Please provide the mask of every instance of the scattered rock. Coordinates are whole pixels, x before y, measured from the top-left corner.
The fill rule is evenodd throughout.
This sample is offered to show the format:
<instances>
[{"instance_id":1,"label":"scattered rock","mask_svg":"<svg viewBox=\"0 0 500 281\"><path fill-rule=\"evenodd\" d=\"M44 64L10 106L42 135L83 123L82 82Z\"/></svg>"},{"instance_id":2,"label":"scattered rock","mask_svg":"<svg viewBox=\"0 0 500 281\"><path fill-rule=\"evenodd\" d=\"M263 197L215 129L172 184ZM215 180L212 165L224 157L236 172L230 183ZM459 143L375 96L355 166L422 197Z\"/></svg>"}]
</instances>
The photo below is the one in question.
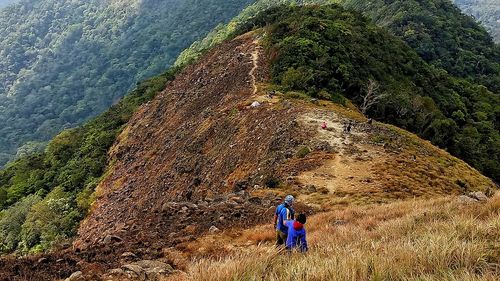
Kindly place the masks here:
<instances>
[{"instance_id":1,"label":"scattered rock","mask_svg":"<svg viewBox=\"0 0 500 281\"><path fill-rule=\"evenodd\" d=\"M121 257L128 259L134 259L138 257L134 254L135 253L130 252L126 252L122 254Z\"/></svg>"},{"instance_id":2,"label":"scattered rock","mask_svg":"<svg viewBox=\"0 0 500 281\"><path fill-rule=\"evenodd\" d=\"M196 232L196 226L194 225L189 225L185 227L184 230L188 233L192 233Z\"/></svg>"},{"instance_id":3,"label":"scattered rock","mask_svg":"<svg viewBox=\"0 0 500 281\"><path fill-rule=\"evenodd\" d=\"M318 191L317 190L316 186L312 185L308 185L307 184L306 189L309 193L313 193Z\"/></svg>"},{"instance_id":4,"label":"scattered rock","mask_svg":"<svg viewBox=\"0 0 500 281\"><path fill-rule=\"evenodd\" d=\"M282 103L283 107L286 108L290 108L292 107L292 103L290 101L286 100L285 99Z\"/></svg>"},{"instance_id":5,"label":"scattered rock","mask_svg":"<svg viewBox=\"0 0 500 281\"><path fill-rule=\"evenodd\" d=\"M335 220L333 224L336 225L346 225L347 223L347 221L343 220Z\"/></svg>"},{"instance_id":6,"label":"scattered rock","mask_svg":"<svg viewBox=\"0 0 500 281\"><path fill-rule=\"evenodd\" d=\"M124 264L123 266L122 264L122 269L126 271L130 271L134 272L138 276L144 275L145 274L144 269L140 266L136 264Z\"/></svg>"},{"instance_id":7,"label":"scattered rock","mask_svg":"<svg viewBox=\"0 0 500 281\"><path fill-rule=\"evenodd\" d=\"M479 201L483 202L488 200L488 198L484 193L479 191L480 192L473 192L469 193L469 197L470 197Z\"/></svg>"},{"instance_id":8,"label":"scattered rock","mask_svg":"<svg viewBox=\"0 0 500 281\"><path fill-rule=\"evenodd\" d=\"M103 243L106 244L110 244L116 242L121 242L123 239L117 236L113 235L108 235L103 239Z\"/></svg>"},{"instance_id":9,"label":"scattered rock","mask_svg":"<svg viewBox=\"0 0 500 281\"><path fill-rule=\"evenodd\" d=\"M65 281L72 281L83 280L83 273L81 271L77 271L70 275L70 277L66 278Z\"/></svg>"},{"instance_id":10,"label":"scattered rock","mask_svg":"<svg viewBox=\"0 0 500 281\"><path fill-rule=\"evenodd\" d=\"M475 203L479 201L478 200L474 198L469 197L469 196L462 195L458 197L459 204L460 203L465 204Z\"/></svg>"},{"instance_id":11,"label":"scattered rock","mask_svg":"<svg viewBox=\"0 0 500 281\"><path fill-rule=\"evenodd\" d=\"M260 205L262 203L262 199L258 197L252 197L247 200L250 202L250 203Z\"/></svg>"},{"instance_id":12,"label":"scattered rock","mask_svg":"<svg viewBox=\"0 0 500 281\"><path fill-rule=\"evenodd\" d=\"M108 272L109 275L118 276L122 275L126 272L122 269L120 268L116 268L114 269L110 269Z\"/></svg>"},{"instance_id":13,"label":"scattered rock","mask_svg":"<svg viewBox=\"0 0 500 281\"><path fill-rule=\"evenodd\" d=\"M37 262L38 264L45 263L49 260L48 259L43 257L39 259L38 260Z\"/></svg>"},{"instance_id":14,"label":"scattered rock","mask_svg":"<svg viewBox=\"0 0 500 281\"><path fill-rule=\"evenodd\" d=\"M212 225L209 230L210 233L215 233L220 231L221 230L216 227L217 226Z\"/></svg>"},{"instance_id":15,"label":"scattered rock","mask_svg":"<svg viewBox=\"0 0 500 281\"><path fill-rule=\"evenodd\" d=\"M244 203L244 201L241 197L235 196L233 196L228 199L231 200L235 202L240 204Z\"/></svg>"},{"instance_id":16,"label":"scattered rock","mask_svg":"<svg viewBox=\"0 0 500 281\"><path fill-rule=\"evenodd\" d=\"M154 260L141 260L133 263L122 265L121 269L114 269L107 272L111 275L126 275L130 278L136 278L140 280L158 280L162 276L166 275L172 272L173 270L172 266L163 262Z\"/></svg>"},{"instance_id":17,"label":"scattered rock","mask_svg":"<svg viewBox=\"0 0 500 281\"><path fill-rule=\"evenodd\" d=\"M313 146L313 148L314 150L319 151L323 151L329 153L335 152L335 148L328 142L327 141L323 141Z\"/></svg>"},{"instance_id":18,"label":"scattered rock","mask_svg":"<svg viewBox=\"0 0 500 281\"><path fill-rule=\"evenodd\" d=\"M162 211L165 212L174 210L178 209L178 203L174 202L168 202L162 205Z\"/></svg>"},{"instance_id":19,"label":"scattered rock","mask_svg":"<svg viewBox=\"0 0 500 281\"><path fill-rule=\"evenodd\" d=\"M261 103L257 102L259 101L254 101L251 105L252 108L256 108L261 106Z\"/></svg>"}]
</instances>

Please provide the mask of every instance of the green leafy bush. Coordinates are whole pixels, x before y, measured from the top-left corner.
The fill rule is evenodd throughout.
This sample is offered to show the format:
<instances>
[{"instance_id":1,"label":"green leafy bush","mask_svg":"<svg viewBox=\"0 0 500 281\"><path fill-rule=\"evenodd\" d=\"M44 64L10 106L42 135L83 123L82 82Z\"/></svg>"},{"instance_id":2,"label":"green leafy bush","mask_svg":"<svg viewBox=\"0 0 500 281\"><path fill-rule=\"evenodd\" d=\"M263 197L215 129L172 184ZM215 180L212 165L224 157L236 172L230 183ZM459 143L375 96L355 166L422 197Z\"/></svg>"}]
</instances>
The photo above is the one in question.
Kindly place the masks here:
<instances>
[{"instance_id":1,"label":"green leafy bush","mask_svg":"<svg viewBox=\"0 0 500 281\"><path fill-rule=\"evenodd\" d=\"M33 205L40 201L39 196L35 195L30 195L25 197L14 205L8 209L0 212L0 252L9 252L13 251L17 249L18 245L21 240L20 235L22 228L23 223L24 223L27 216Z\"/></svg>"}]
</instances>

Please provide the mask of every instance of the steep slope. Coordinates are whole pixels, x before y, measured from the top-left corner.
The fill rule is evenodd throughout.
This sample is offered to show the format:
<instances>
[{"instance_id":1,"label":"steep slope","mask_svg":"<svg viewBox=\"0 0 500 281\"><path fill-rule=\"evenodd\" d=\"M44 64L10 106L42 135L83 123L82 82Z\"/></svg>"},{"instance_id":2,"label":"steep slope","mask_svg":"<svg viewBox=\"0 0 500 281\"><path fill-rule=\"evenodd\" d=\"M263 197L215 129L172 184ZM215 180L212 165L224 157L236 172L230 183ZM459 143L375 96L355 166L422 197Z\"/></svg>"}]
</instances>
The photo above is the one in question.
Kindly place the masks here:
<instances>
[{"instance_id":1,"label":"steep slope","mask_svg":"<svg viewBox=\"0 0 500 281\"><path fill-rule=\"evenodd\" d=\"M465 14L472 15L478 21L485 26L492 36L494 40L498 43L500 42L500 3L496 0L454 0L455 4L462 9Z\"/></svg>"},{"instance_id":2,"label":"steep slope","mask_svg":"<svg viewBox=\"0 0 500 281\"><path fill-rule=\"evenodd\" d=\"M303 24L300 32L278 29L277 33L298 35L304 44L300 46L296 45L289 50L283 51L285 59L284 66L276 66L273 79L281 80L288 67L295 67L306 59L300 52L308 52L310 57L319 58L308 60L310 65L300 71L312 71L318 78L311 79L298 88L297 83L288 85L314 93L326 88L330 94L339 94L349 97L361 106L363 92L367 87L369 78L380 83L380 76L393 70L398 69L389 80L384 81L386 89L381 91L383 98L380 103L385 105L366 113L371 116L394 124L414 132L467 161L476 168L498 181L500 170L497 165L500 145L499 124L496 116L500 109L498 92L495 85L500 85L497 81L500 77L500 54L487 35L472 19L464 16L448 2L436 1L424 1L420 3L396 1L388 7L377 1L366 2L346 1L343 5L360 10L373 17L373 21L390 29L392 33L405 40L429 65L422 62L405 46L393 49L392 53L400 55L393 57L391 52L380 51L402 43L396 40L386 48L375 47L371 49L363 48L359 41L367 40L368 36L348 38L351 42L339 47L332 42L322 44L322 50L313 44L307 47L307 40L316 40L317 36L327 42L330 36L321 33L321 20L313 21L317 29L309 33L310 26ZM259 13L259 7L264 7L264 1L255 3L252 7L239 16L252 19L243 23L238 17L224 28L219 28L202 41L194 44L181 54L176 64L181 65L202 53L204 49L226 38L245 30L250 30L256 25L261 27L271 23L280 17L286 17L286 13L280 15L281 8L275 10L275 18L265 16L270 12ZM487 74L477 69L461 78L454 77L444 71L463 76L453 70L455 64L465 62L460 57L462 53L476 62L484 61L491 66L492 73ZM427 38L430 43L420 47L421 40L412 41L403 31L415 25L422 27L411 32L414 36ZM484 77L492 87L490 92L480 85L467 82L476 80L474 77ZM349 56L343 57L343 53L356 47L359 60L354 64ZM441 54L439 62L421 52L435 53L436 49L446 53ZM378 60L385 60L392 67L379 71ZM446 31L441 33L434 25L428 28L423 28L429 21L443 27ZM375 53L376 61L365 60L366 53ZM326 52L330 52L331 64L324 64ZM458 45L461 52L450 51ZM274 48L280 49L282 44L278 41ZM407 97L408 92L413 92L414 97ZM438 108L440 114L433 110L434 105ZM306 72L301 77L310 77ZM445 69L435 67L437 63ZM423 101L430 97L433 101ZM401 75L407 78L394 78ZM338 33L342 27L337 25ZM465 33L467 38L460 39ZM386 91L395 91L393 95ZM329 81L333 76L336 81ZM355 28L350 30L356 34ZM330 43L336 47L328 47ZM446 35L447 39L439 38Z\"/></svg>"},{"instance_id":3,"label":"steep slope","mask_svg":"<svg viewBox=\"0 0 500 281\"><path fill-rule=\"evenodd\" d=\"M0 125L0 166L13 156L43 149L43 143L64 129L78 125L102 112L117 101L139 81L157 75L169 67L183 49L221 22L229 20L253 0L233 0L229 1L213 0L200 2L193 0L186 1L174 0L163 1L141 0L126 1L118 0L63 1L59 0L23 0L0 11Z\"/></svg>"},{"instance_id":4,"label":"steep slope","mask_svg":"<svg viewBox=\"0 0 500 281\"><path fill-rule=\"evenodd\" d=\"M294 97L293 93L283 93L271 98L266 94L267 62L251 33L222 45L209 53L199 63L187 68L154 100L141 108L130 121L111 151L112 167L97 189L98 198L89 215L81 225L75 247L84 252L107 243L106 237L120 236L120 246L112 249L116 256L130 250L142 258L158 258L168 252L159 250L174 246L189 253L188 244L214 226L222 229L243 228L268 220L272 215L272 206L283 192L293 192L312 211L333 209L352 204L380 203L417 197L432 197L441 194L459 194L467 190L484 190L496 188L492 182L461 161L408 133L382 124L367 124L365 118L356 111L324 101L317 105ZM342 134L342 125L348 122L353 122L353 134ZM258 92L254 94L252 74L257 78ZM331 126L327 131L319 128L324 120ZM259 52L257 69L254 70L255 52ZM251 107L253 101L260 101L261 106ZM300 152L305 147L311 150L304 155Z\"/></svg>"},{"instance_id":5,"label":"steep slope","mask_svg":"<svg viewBox=\"0 0 500 281\"><path fill-rule=\"evenodd\" d=\"M68 277L73 271L82 270L89 280L108 279L103 273L135 260L155 259L183 268L172 260L172 256L213 254L213 247L195 247L202 237L214 226L232 233L270 220L274 207L285 193L292 193L300 199L298 210L311 213L341 209L347 206L386 203L418 197L428 198L462 194L477 190L491 193L496 187L494 183L460 160L403 130L377 122L370 122L347 100L332 94L341 105L328 101L313 100L305 93L286 86L283 80L274 79L277 62L281 59L271 46L277 38L276 30L269 26L240 36L211 50L195 64L186 67L165 85L170 78L162 76L159 83L153 82L153 89L165 89L150 102L145 104L129 119L130 112L149 97L142 97L141 88L131 98L135 102L119 104L108 114L94 121L91 126L64 132L55 139L48 152L40 156L42 168L34 172L28 169L29 181L23 181L25 174L14 171L15 177L0 177L0 184L32 184L53 177L35 196L48 194L40 204L28 205L34 197L27 197L20 204L0 213L0 221L7 221L11 214L16 214L15 224L0 224L0 237L13 226L24 230L27 243L44 241L64 229L57 229L74 214L65 208L68 202L94 202L88 215L81 225L73 248L60 244L66 250L21 259L7 258L1 260L0 280L16 274L22 280L35 275L42 280ZM359 32L342 32L336 46L340 47L350 38L383 36L381 42L395 44L379 46L377 42L361 41L357 47L369 50L392 50L399 47L398 52L407 52L412 63L424 65L408 47L369 23L362 16L334 7L322 9L324 34L336 34L337 28ZM314 18L303 22L297 9L281 11L295 20L306 23L315 31ZM101 178L106 150L117 133L121 133L109 153L109 164ZM392 76L401 65L387 63L385 75ZM331 15L338 12L343 16L335 18L336 28L330 28ZM55 164L54 168L44 175L43 164ZM316 8L303 8L302 13L313 16ZM22 207L35 214L27 216L17 211ZM352 133L344 133L345 124L352 124ZM41 236L37 231L47 225L51 227ZM375 51L367 55L374 60L380 54ZM99 161L98 170L93 164L96 156ZM327 123L327 129L320 129L323 122ZM306 49L291 55L308 53ZM156 95L150 92L145 94L151 98ZM95 195L90 195L99 182ZM352 52L354 62L358 53ZM18 163L29 162L29 157ZM219 255L225 251L217 249Z\"/></svg>"}]
</instances>

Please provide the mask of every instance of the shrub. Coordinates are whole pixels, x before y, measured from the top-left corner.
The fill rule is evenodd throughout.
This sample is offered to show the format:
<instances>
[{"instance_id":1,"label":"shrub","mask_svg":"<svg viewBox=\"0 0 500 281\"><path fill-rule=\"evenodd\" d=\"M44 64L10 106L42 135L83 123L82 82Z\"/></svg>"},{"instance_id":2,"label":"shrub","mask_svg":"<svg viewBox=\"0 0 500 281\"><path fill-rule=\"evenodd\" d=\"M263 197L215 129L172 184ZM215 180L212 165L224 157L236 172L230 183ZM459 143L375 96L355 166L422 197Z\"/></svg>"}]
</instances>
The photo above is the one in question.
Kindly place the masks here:
<instances>
[{"instance_id":1,"label":"shrub","mask_svg":"<svg viewBox=\"0 0 500 281\"><path fill-rule=\"evenodd\" d=\"M9 252L13 251L17 248L20 241L20 235L22 226L32 206L37 203L41 199L35 195L31 195L24 198L20 201L8 209L1 212L0 219L0 252Z\"/></svg>"},{"instance_id":2,"label":"shrub","mask_svg":"<svg viewBox=\"0 0 500 281\"><path fill-rule=\"evenodd\" d=\"M26 220L22 226L21 235L21 242L20 246L22 251L28 251L36 246L40 250L45 250L50 248L54 243L72 236L76 230L80 217L80 213L76 210L75 205L71 197L70 193L65 192L61 187L57 187L51 192L41 201L33 205L26 218Z\"/></svg>"},{"instance_id":3,"label":"shrub","mask_svg":"<svg viewBox=\"0 0 500 281\"><path fill-rule=\"evenodd\" d=\"M310 152L311 154L311 149L307 146L301 146L298 150L296 154L296 155L298 158L302 158L306 157Z\"/></svg>"},{"instance_id":4,"label":"shrub","mask_svg":"<svg viewBox=\"0 0 500 281\"><path fill-rule=\"evenodd\" d=\"M269 188L278 188L280 185L280 180L274 176L270 175L266 177L264 181L265 186Z\"/></svg>"}]
</instances>

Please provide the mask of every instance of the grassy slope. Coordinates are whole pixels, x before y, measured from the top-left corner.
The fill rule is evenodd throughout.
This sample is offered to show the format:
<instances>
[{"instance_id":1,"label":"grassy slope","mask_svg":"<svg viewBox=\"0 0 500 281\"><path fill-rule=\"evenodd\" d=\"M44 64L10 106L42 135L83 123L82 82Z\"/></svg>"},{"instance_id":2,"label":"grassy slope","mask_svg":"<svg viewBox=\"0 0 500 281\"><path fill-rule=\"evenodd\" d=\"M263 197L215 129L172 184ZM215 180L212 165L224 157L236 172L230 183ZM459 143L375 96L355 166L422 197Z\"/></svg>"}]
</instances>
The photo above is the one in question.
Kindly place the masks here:
<instances>
[{"instance_id":1,"label":"grassy slope","mask_svg":"<svg viewBox=\"0 0 500 281\"><path fill-rule=\"evenodd\" d=\"M185 266L189 269L187 274L174 276L169 280L423 280L498 280L500 276L500 242L500 194L497 193L487 204L461 205L455 198L449 197L423 201L413 200L377 206L350 207L345 209L316 215L310 218L306 225L311 250L306 255L296 254L288 255L277 251L272 245L274 233L270 225L246 231L238 240L255 246L236 248L226 257L213 259L207 256Z\"/></svg>"},{"instance_id":2,"label":"grassy slope","mask_svg":"<svg viewBox=\"0 0 500 281\"><path fill-rule=\"evenodd\" d=\"M290 256L276 250L273 245L275 234L271 224L262 225L249 229L226 229L221 233L208 235L183 246L184 252L172 252L169 258L182 272L165 280L496 280L500 275L499 235L500 231L500 192L486 204L464 205L448 193L457 194L459 187L450 187L456 179L466 180L474 189L493 185L491 181L478 173L465 163L408 132L390 125L379 123L364 131L358 122L350 138L356 141L355 146L365 154L375 157L371 161L354 160L358 157L347 152L349 146L341 147L334 155L341 158L333 169L335 177L331 177L324 167L298 175L303 185L313 184L320 187L314 180L323 177L337 184L341 183L336 192L322 192L319 187L317 192L305 195L304 190L296 191L285 185L276 190L255 192L275 192L281 195L291 193L297 196L300 202L312 206L318 206L322 212L310 217L307 226L310 251L305 255L295 253ZM320 116L336 116L362 122L367 120L355 110L325 101L316 106L287 92L284 96L290 101L302 105L311 115L318 110L327 113ZM375 170L377 176L374 181L385 182L383 186L391 191L374 191L369 184L358 181L358 166L365 170ZM405 194L406 185L411 187L418 195ZM349 170L344 174L339 164L347 162ZM385 152L377 149L375 143L385 143ZM412 164L411 155L418 155L416 164ZM380 163L374 154L381 154ZM330 127L335 126L331 120L327 120ZM349 190L343 194L338 193L341 189ZM313 152L304 159L315 157ZM310 173L315 177L302 177ZM314 138L322 137L321 133Z\"/></svg>"}]
</instances>

